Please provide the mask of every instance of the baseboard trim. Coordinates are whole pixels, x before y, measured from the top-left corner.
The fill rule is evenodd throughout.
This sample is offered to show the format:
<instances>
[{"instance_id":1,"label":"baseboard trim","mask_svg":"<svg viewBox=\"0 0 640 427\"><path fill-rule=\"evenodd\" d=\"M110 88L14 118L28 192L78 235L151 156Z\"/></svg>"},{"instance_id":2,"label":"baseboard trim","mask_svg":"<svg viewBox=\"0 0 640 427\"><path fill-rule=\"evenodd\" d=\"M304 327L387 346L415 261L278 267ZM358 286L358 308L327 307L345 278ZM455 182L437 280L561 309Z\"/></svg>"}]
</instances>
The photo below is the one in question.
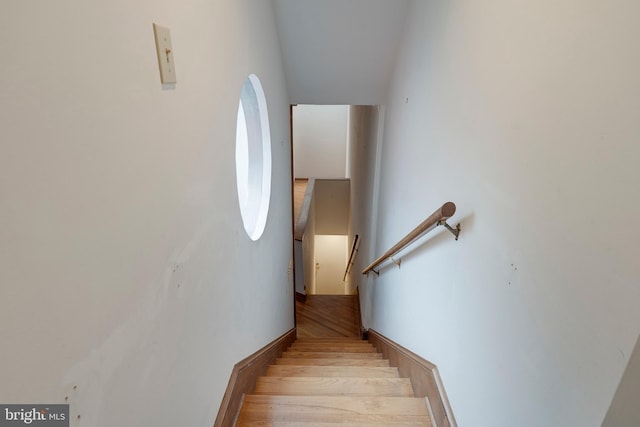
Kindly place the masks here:
<instances>
[{"instance_id":1,"label":"baseboard trim","mask_svg":"<svg viewBox=\"0 0 640 427\"><path fill-rule=\"evenodd\" d=\"M433 411L431 404L431 403L428 397L424 397L424 399L426 403L429 415L430 421L432 426L436 426L437 424L434 416Z\"/></svg>"},{"instance_id":2,"label":"baseboard trim","mask_svg":"<svg viewBox=\"0 0 640 427\"><path fill-rule=\"evenodd\" d=\"M306 294L301 293L296 291L295 293L295 297L296 301L302 302L306 302L307 297Z\"/></svg>"},{"instance_id":3,"label":"baseboard trim","mask_svg":"<svg viewBox=\"0 0 640 427\"><path fill-rule=\"evenodd\" d=\"M401 346L373 329L368 329L368 341L372 343L383 356L388 359L391 366L398 368L401 377L410 378L412 383L415 396L428 398L430 405L435 427L458 427L452 411L441 379L436 365Z\"/></svg>"},{"instance_id":4,"label":"baseboard trim","mask_svg":"<svg viewBox=\"0 0 640 427\"><path fill-rule=\"evenodd\" d=\"M254 389L257 378L265 373L269 365L273 364L278 357L296 340L296 329L293 328L261 349L236 364L233 369L213 427L233 427L235 423L241 407L244 394L251 393Z\"/></svg>"}]
</instances>

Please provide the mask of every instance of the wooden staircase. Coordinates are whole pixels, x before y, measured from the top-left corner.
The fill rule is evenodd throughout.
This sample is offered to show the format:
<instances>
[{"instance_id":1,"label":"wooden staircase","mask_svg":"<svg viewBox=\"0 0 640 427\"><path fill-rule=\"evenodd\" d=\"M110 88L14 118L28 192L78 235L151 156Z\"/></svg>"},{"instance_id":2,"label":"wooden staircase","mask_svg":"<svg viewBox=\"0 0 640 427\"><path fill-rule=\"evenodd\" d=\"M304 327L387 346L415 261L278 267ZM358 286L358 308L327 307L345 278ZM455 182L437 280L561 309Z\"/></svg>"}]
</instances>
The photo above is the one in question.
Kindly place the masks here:
<instances>
[{"instance_id":1,"label":"wooden staircase","mask_svg":"<svg viewBox=\"0 0 640 427\"><path fill-rule=\"evenodd\" d=\"M329 427L338 425L359 427L370 426L400 427L413 426L432 426L425 399L414 397L412 385L409 379L399 377L398 369L390 367L389 363L370 343L355 338L326 337L322 338L300 338L271 365L264 376L258 378L254 392L245 396L236 426L282 426Z\"/></svg>"}]
</instances>

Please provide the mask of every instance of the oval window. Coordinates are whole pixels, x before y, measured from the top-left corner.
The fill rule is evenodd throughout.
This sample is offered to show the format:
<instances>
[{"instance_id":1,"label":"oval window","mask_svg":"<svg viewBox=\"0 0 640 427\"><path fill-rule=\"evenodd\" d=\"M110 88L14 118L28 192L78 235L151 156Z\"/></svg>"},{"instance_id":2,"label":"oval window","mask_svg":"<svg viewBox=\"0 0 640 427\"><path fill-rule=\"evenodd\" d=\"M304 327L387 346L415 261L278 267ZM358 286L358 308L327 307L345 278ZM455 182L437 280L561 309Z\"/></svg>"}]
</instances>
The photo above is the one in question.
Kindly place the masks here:
<instances>
[{"instance_id":1,"label":"oval window","mask_svg":"<svg viewBox=\"0 0 640 427\"><path fill-rule=\"evenodd\" d=\"M255 74L251 74L245 81L242 88L238 110L236 137L236 165L237 187L241 214L245 230L252 240L258 240L264 231L269 207L271 178L271 151L270 132L266 100L260 81Z\"/></svg>"}]
</instances>

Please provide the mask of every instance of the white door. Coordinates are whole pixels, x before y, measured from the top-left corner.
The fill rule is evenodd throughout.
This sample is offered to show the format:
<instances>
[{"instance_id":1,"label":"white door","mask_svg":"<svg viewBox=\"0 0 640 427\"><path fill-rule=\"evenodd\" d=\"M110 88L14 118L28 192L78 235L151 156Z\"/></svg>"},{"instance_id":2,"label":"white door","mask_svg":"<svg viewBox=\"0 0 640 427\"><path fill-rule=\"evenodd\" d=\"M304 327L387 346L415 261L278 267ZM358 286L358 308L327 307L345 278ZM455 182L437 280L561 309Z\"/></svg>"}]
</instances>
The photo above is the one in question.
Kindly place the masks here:
<instances>
[{"instance_id":1,"label":"white door","mask_svg":"<svg viewBox=\"0 0 640 427\"><path fill-rule=\"evenodd\" d=\"M347 260L347 235L315 235L315 255L316 277L316 294L337 294L342 295L346 293L346 285L343 278Z\"/></svg>"}]
</instances>

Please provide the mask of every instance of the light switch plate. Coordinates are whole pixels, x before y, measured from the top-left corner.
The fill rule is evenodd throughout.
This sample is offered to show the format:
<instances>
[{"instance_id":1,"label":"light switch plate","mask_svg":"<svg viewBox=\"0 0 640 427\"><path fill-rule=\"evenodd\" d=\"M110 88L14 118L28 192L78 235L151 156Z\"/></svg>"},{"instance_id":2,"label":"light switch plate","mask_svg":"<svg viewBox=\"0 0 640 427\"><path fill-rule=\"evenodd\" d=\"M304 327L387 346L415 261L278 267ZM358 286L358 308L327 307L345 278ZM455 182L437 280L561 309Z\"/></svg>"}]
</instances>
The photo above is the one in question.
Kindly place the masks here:
<instances>
[{"instance_id":1,"label":"light switch plate","mask_svg":"<svg viewBox=\"0 0 640 427\"><path fill-rule=\"evenodd\" d=\"M165 84L168 83L176 83L176 78L172 45L171 43L170 30L154 23L153 25L155 38L158 61L160 73L161 83Z\"/></svg>"}]
</instances>

